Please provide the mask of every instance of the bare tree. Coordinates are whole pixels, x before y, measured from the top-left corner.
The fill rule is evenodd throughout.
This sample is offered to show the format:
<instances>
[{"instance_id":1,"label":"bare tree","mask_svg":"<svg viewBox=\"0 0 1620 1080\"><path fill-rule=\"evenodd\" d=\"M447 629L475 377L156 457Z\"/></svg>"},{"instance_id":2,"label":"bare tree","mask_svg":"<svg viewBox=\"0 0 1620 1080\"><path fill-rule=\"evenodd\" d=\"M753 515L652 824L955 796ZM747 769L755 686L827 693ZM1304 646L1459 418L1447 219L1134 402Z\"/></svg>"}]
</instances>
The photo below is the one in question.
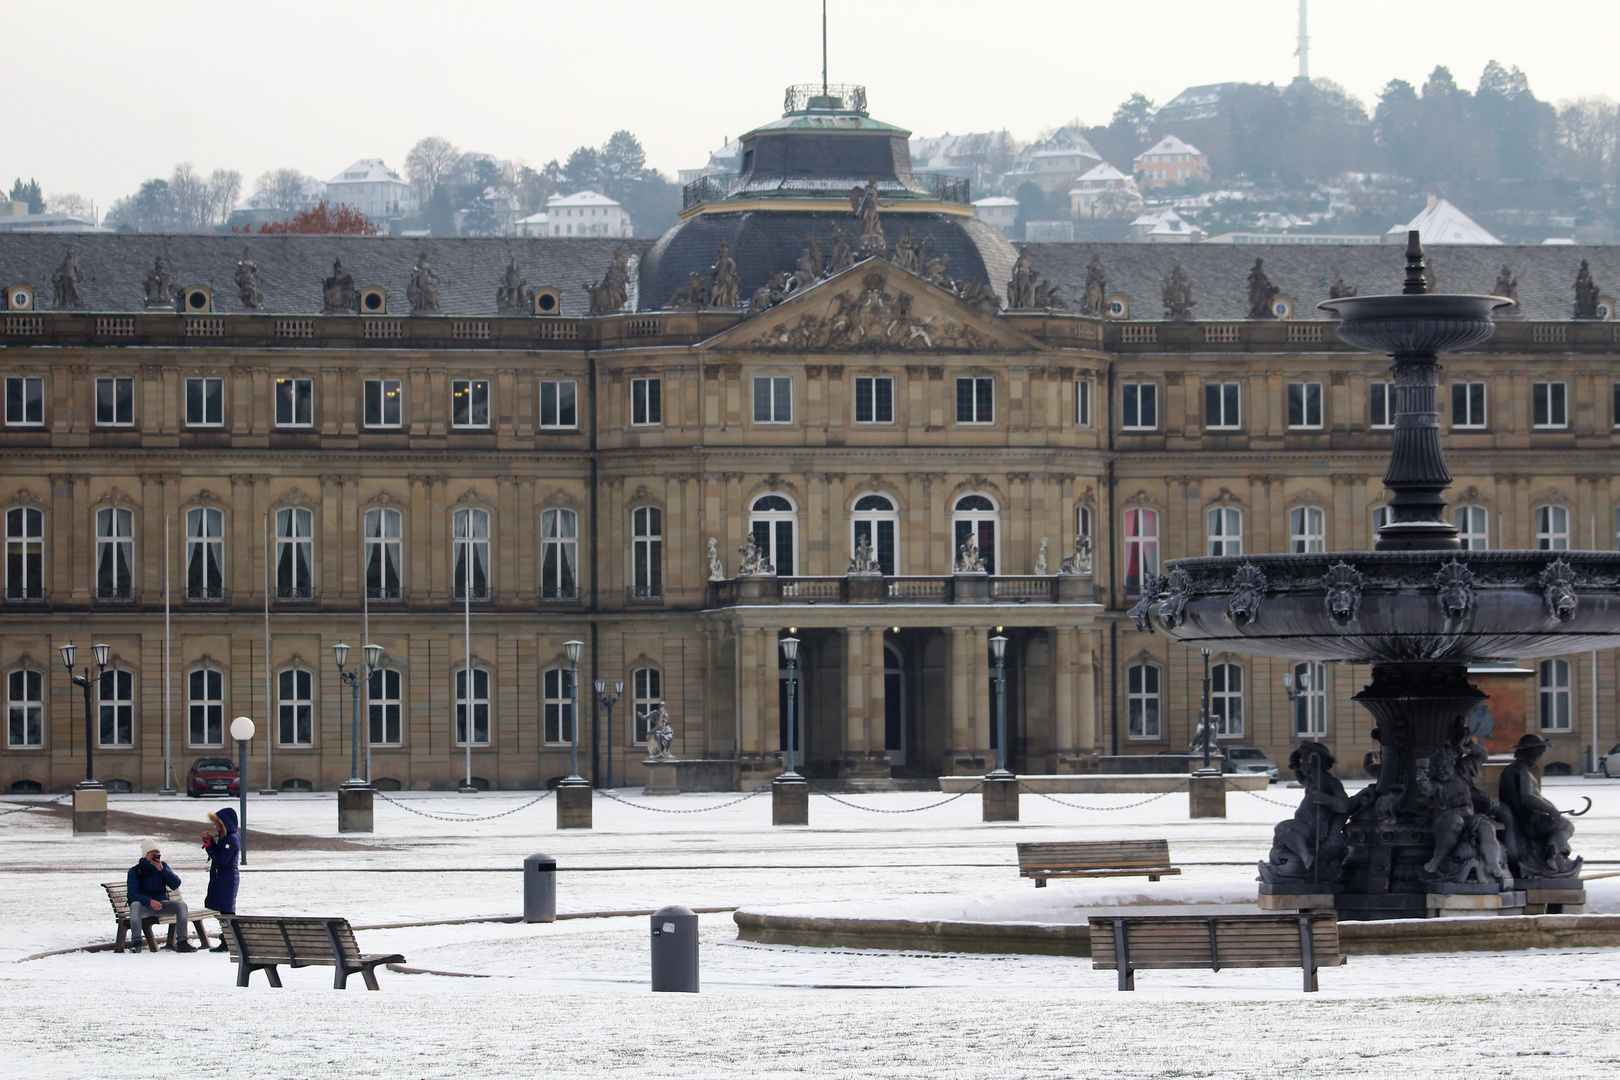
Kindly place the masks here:
<instances>
[{"instance_id":1,"label":"bare tree","mask_svg":"<svg viewBox=\"0 0 1620 1080\"><path fill-rule=\"evenodd\" d=\"M60 193L47 196L47 211L53 213L60 213L78 216L89 216L92 212L92 204L88 199L76 193Z\"/></svg>"},{"instance_id":2,"label":"bare tree","mask_svg":"<svg viewBox=\"0 0 1620 1080\"><path fill-rule=\"evenodd\" d=\"M209 209L207 225L213 227L225 221L240 198L242 183L240 171L225 169L214 169L210 175L207 186Z\"/></svg>"},{"instance_id":3,"label":"bare tree","mask_svg":"<svg viewBox=\"0 0 1620 1080\"><path fill-rule=\"evenodd\" d=\"M207 180L189 163L178 164L168 182L168 191L175 225L178 230L188 232L199 231L207 226L211 207L211 200Z\"/></svg>"},{"instance_id":4,"label":"bare tree","mask_svg":"<svg viewBox=\"0 0 1620 1080\"><path fill-rule=\"evenodd\" d=\"M1615 178L1616 166L1620 161L1620 105L1603 95L1563 101L1559 103L1557 114L1557 140L1562 152L1564 169L1567 174L1587 183L1599 184L1610 182Z\"/></svg>"},{"instance_id":5,"label":"bare tree","mask_svg":"<svg viewBox=\"0 0 1620 1080\"><path fill-rule=\"evenodd\" d=\"M431 199L438 187L460 163L462 155L452 143L440 136L430 136L419 141L410 151L405 162L407 175L417 190L419 199L424 203Z\"/></svg>"},{"instance_id":6,"label":"bare tree","mask_svg":"<svg viewBox=\"0 0 1620 1080\"><path fill-rule=\"evenodd\" d=\"M317 181L294 168L281 168L264 172L256 182L256 193L263 196L267 204L267 209L295 213L305 208L308 201L308 194Z\"/></svg>"}]
</instances>

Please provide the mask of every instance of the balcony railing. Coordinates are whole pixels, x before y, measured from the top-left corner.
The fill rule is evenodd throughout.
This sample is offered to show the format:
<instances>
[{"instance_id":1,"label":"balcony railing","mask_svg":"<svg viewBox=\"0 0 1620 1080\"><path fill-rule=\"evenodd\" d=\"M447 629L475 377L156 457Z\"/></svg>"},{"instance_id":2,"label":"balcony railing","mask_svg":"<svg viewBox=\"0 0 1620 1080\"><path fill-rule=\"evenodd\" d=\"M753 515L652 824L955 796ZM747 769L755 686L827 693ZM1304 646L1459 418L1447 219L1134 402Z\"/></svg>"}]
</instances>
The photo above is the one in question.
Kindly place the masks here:
<instances>
[{"instance_id":1,"label":"balcony railing","mask_svg":"<svg viewBox=\"0 0 1620 1080\"><path fill-rule=\"evenodd\" d=\"M871 604L1032 603L1081 602L1089 600L1094 579L1088 575L1000 576L959 575L883 577L854 575L848 576L764 576L733 579L709 583L709 607L768 603L793 604Z\"/></svg>"},{"instance_id":2,"label":"balcony railing","mask_svg":"<svg viewBox=\"0 0 1620 1080\"><path fill-rule=\"evenodd\" d=\"M274 597L279 602L310 602L316 598L316 591L313 585L278 585L275 590Z\"/></svg>"},{"instance_id":3,"label":"balcony railing","mask_svg":"<svg viewBox=\"0 0 1620 1080\"><path fill-rule=\"evenodd\" d=\"M487 585L472 586L469 597L468 590L465 586L458 584L452 587L452 599L458 602L469 600L474 603L489 602L493 597L493 589Z\"/></svg>"},{"instance_id":4,"label":"balcony railing","mask_svg":"<svg viewBox=\"0 0 1620 1080\"><path fill-rule=\"evenodd\" d=\"M683 211L745 193L766 197L797 197L837 198L846 205L851 179L822 179L791 177L756 178L750 175L714 174L699 177L682 188ZM916 173L903 175L896 179L878 181L880 201L894 199L925 199L967 205L971 202L971 184L968 178L944 174Z\"/></svg>"},{"instance_id":5,"label":"balcony railing","mask_svg":"<svg viewBox=\"0 0 1620 1080\"><path fill-rule=\"evenodd\" d=\"M575 603L579 601L580 594L579 587L575 584L564 586L547 586L542 589L540 598L543 603Z\"/></svg>"},{"instance_id":6,"label":"balcony railing","mask_svg":"<svg viewBox=\"0 0 1620 1080\"><path fill-rule=\"evenodd\" d=\"M649 585L645 586L629 586L626 590L627 601L634 603L661 603L663 599L661 585Z\"/></svg>"},{"instance_id":7,"label":"balcony railing","mask_svg":"<svg viewBox=\"0 0 1620 1080\"><path fill-rule=\"evenodd\" d=\"M93 589L92 594L93 600L99 603L118 604L128 604L135 603L138 598L138 594L132 584L107 587L97 587Z\"/></svg>"},{"instance_id":8,"label":"balcony railing","mask_svg":"<svg viewBox=\"0 0 1620 1080\"><path fill-rule=\"evenodd\" d=\"M375 602L400 602L406 599L406 590L401 586L367 586L367 600Z\"/></svg>"},{"instance_id":9,"label":"balcony railing","mask_svg":"<svg viewBox=\"0 0 1620 1080\"><path fill-rule=\"evenodd\" d=\"M187 586L183 592L183 599L189 603L223 603L227 598L227 590L221 585L206 585L204 586Z\"/></svg>"},{"instance_id":10,"label":"balcony railing","mask_svg":"<svg viewBox=\"0 0 1620 1080\"><path fill-rule=\"evenodd\" d=\"M16 586L7 586L4 592L4 599L7 604L43 604L47 598L46 591L43 585L18 585Z\"/></svg>"}]
</instances>

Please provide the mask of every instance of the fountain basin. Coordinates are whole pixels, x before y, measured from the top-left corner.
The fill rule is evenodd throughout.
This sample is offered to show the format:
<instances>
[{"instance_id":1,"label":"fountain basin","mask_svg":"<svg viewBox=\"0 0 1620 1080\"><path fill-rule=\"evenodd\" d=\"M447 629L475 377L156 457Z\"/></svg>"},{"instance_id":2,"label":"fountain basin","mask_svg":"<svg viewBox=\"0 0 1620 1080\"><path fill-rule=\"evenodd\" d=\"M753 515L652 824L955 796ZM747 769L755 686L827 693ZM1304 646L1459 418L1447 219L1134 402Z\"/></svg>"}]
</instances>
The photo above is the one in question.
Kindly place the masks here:
<instances>
[{"instance_id":1,"label":"fountain basin","mask_svg":"<svg viewBox=\"0 0 1620 1080\"><path fill-rule=\"evenodd\" d=\"M1340 298L1319 303L1320 308L1338 313L1341 319L1336 331L1341 341L1376 352L1399 354L1447 352L1464 349L1490 338L1495 328L1490 315L1497 308L1512 305L1513 301L1501 296L1438 294L1412 295L1399 294Z\"/></svg>"}]
</instances>

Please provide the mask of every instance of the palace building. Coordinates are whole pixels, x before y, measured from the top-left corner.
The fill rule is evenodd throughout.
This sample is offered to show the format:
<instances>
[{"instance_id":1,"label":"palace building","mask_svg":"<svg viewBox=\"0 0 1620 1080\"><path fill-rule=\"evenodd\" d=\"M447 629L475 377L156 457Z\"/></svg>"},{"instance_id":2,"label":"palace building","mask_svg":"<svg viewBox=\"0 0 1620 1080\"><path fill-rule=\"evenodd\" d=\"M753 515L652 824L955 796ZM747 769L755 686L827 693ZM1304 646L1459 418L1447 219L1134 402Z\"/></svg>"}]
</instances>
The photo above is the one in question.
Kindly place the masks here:
<instances>
[{"instance_id":1,"label":"palace building","mask_svg":"<svg viewBox=\"0 0 1620 1080\"><path fill-rule=\"evenodd\" d=\"M871 119L860 87L793 88L784 116L742 137L738 172L689 184L681 223L655 242L593 238L416 238L316 236L0 235L1 509L6 549L0 647L8 716L0 790L62 790L84 776L84 700L57 657L62 644L110 647L93 702L96 774L116 789L161 787L166 736L178 780L194 758L225 753L231 717L255 717L248 783L328 790L349 777L352 697L333 666L333 644L382 646L358 708L372 778L381 789L456 788L467 772L489 789L533 787L567 774L576 722L586 776L640 782L649 711L667 702L677 758L702 760L713 786L756 788L782 769L788 679L778 640L798 637L798 758L810 777L872 787L984 771L995 763L993 634L1005 636L1008 764L1024 774L1098 770L1107 759L1185 750L1199 719L1203 657L1139 629L1129 616L1144 577L1180 555L1369 548L1380 520L1391 417L1387 365L1338 342L1322 298L1397 290L1402 265L1396 248L1042 244L1020 251L974 215L967 182L911 172L906 130ZM1490 342L1448 360L1441 412L1456 517L1469 547L1614 547L1620 537L1620 372L1607 283L1620 282L1620 257L1603 248L1462 247L1439 250L1432 271L1442 291L1509 292L1517 301ZM1301 735L1324 741L1352 768L1371 747L1371 719L1352 702L1366 670L1212 655L1211 707L1222 742L1257 746L1281 763ZM1510 664L1479 678L1491 697L1484 733L1537 729L1555 743L1548 760L1579 769L1584 746L1617 739L1614 653ZM610 718L591 686L597 678L625 683ZM584 642L575 688L565 642Z\"/></svg>"}]
</instances>

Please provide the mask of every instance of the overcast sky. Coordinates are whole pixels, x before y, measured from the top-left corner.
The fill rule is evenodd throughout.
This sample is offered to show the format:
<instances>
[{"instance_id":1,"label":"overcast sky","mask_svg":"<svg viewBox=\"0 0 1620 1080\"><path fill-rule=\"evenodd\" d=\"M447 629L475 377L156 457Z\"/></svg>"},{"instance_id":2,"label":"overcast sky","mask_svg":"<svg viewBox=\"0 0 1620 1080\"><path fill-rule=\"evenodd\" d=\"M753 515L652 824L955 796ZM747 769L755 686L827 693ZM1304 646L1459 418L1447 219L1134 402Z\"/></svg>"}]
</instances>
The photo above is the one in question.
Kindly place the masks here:
<instances>
[{"instance_id":1,"label":"overcast sky","mask_svg":"<svg viewBox=\"0 0 1620 1080\"><path fill-rule=\"evenodd\" d=\"M409 146L425 135L442 135L460 147L541 165L625 127L642 139L652 165L668 173L700 166L723 139L778 116L785 84L820 80L820 0L273 0L252 4L229 0L55 0L0 0L0 96L8 104L0 129L0 176L37 177L47 193L75 191L95 200L100 210L181 161L240 170L247 189L263 170L289 165L326 180L357 158L380 156L401 172ZM867 85L872 115L922 135L1005 128L1023 140L1071 118L1103 124L1121 99L1138 89L1162 104L1188 85L1231 80L1287 82L1296 72L1297 0L829 0L829 79ZM1612 50L1620 39L1620 3L1602 0L1311 0L1311 74L1341 82L1369 106L1391 77L1417 82L1442 63L1470 90L1488 59L1524 68L1538 97L1548 100L1616 92Z\"/></svg>"}]
</instances>

